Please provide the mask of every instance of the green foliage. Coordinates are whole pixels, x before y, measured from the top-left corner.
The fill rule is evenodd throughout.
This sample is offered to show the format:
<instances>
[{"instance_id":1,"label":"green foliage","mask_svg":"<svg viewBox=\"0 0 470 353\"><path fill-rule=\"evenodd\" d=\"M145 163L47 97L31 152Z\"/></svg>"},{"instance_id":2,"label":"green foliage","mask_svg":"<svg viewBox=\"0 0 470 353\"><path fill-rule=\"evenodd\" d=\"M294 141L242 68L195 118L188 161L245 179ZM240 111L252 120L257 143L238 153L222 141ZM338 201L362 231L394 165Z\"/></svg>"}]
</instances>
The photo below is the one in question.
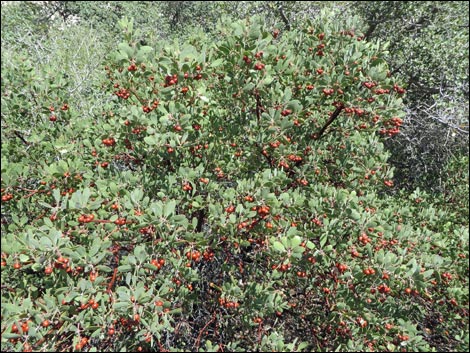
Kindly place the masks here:
<instances>
[{"instance_id":1,"label":"green foliage","mask_svg":"<svg viewBox=\"0 0 470 353\"><path fill-rule=\"evenodd\" d=\"M468 80L468 74L465 69L468 64L468 58L465 54L468 50L468 3L460 1L438 3L430 1L422 2L392 2L386 3L374 2L360 3L354 8L365 17L369 36L383 39L390 42L390 51L394 56L389 58L395 70L408 79L408 88L421 99L427 94L427 90L435 90L441 87L455 87Z\"/></svg>"},{"instance_id":2,"label":"green foliage","mask_svg":"<svg viewBox=\"0 0 470 353\"><path fill-rule=\"evenodd\" d=\"M182 11L172 28L186 42L158 40L144 28L154 20L149 17L123 17L114 26L124 39L107 53L110 44L83 40L79 38L112 38L89 29L85 22L64 27L51 23L44 46L24 47L19 54L2 50L2 98L2 240L2 350L89 351L223 351L391 351L468 350L468 221L463 217L469 203L460 199L468 189L468 174L462 170L469 159L457 159L448 165L449 174L456 173L444 186L452 192L439 199L418 189L411 193L393 189L393 172L384 142L394 143L405 115L402 84L390 73L383 44L364 40L357 18L337 22L337 12L315 12L315 17L288 31L286 22L271 24L258 15L241 21L207 16L207 31L179 32L180 21L189 21L185 11L202 11L202 2L185 2L188 7L164 1L165 16ZM65 18L73 14L108 27L121 11L154 10L150 2L85 3L53 3ZM257 5L210 2L210 9L238 7L259 11L260 5L289 18L296 7L285 2L261 2ZM109 6L109 18L100 15Z\"/></svg>"},{"instance_id":3,"label":"green foliage","mask_svg":"<svg viewBox=\"0 0 470 353\"><path fill-rule=\"evenodd\" d=\"M457 218L455 222L463 225L468 224L469 206L469 159L467 155L466 157L454 158L448 162L444 175L448 176L443 182L442 187L443 192L440 198L438 198L442 206L447 208L456 213Z\"/></svg>"},{"instance_id":4,"label":"green foliage","mask_svg":"<svg viewBox=\"0 0 470 353\"><path fill-rule=\"evenodd\" d=\"M29 39L36 39L40 36L46 34L49 28L46 20L43 16L41 7L29 1L20 3L12 2L7 5L2 4L1 9L2 48L5 46L19 46L25 49L31 48ZM4 52L2 49L2 56Z\"/></svg>"},{"instance_id":5,"label":"green foliage","mask_svg":"<svg viewBox=\"0 0 470 353\"><path fill-rule=\"evenodd\" d=\"M393 163L397 168L397 180L402 185L411 189L418 187L431 189L437 193L443 192L441 186L446 178L445 167L454 157L468 155L468 104L468 80L469 7L468 2L458 1L445 1L441 2L424 1L420 2L358 2L349 8L364 19L367 37L390 42L388 59L392 72L398 74L406 84L407 94L405 101L407 109L403 132L389 148L393 155Z\"/></svg>"},{"instance_id":6,"label":"green foliage","mask_svg":"<svg viewBox=\"0 0 470 353\"><path fill-rule=\"evenodd\" d=\"M76 18L78 22L88 24L94 29L105 39L118 40L122 34L120 28L116 24L124 16L134 17L140 33L136 33L136 40L144 40L147 38L154 41L167 31L166 21L158 3L147 1L124 1L102 2L62 1L56 1L51 3L47 10L50 16L54 16L66 22L72 18Z\"/></svg>"}]
</instances>

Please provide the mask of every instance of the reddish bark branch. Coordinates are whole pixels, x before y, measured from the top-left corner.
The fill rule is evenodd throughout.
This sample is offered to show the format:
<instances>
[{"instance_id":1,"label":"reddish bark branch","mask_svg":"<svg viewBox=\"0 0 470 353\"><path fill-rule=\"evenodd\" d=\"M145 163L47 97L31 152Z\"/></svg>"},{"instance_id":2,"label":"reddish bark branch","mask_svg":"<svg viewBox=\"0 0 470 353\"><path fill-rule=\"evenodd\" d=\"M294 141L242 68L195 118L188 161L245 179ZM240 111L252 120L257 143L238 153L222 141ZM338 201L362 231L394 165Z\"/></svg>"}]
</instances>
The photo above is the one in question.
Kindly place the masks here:
<instances>
[{"instance_id":1,"label":"reddish bark branch","mask_svg":"<svg viewBox=\"0 0 470 353\"><path fill-rule=\"evenodd\" d=\"M323 134L328 127L330 125L335 121L341 112L344 108L344 106L343 104L339 104L336 109L332 114L324 126L316 133L311 137L314 137L312 138L316 140L320 139Z\"/></svg>"}]
</instances>

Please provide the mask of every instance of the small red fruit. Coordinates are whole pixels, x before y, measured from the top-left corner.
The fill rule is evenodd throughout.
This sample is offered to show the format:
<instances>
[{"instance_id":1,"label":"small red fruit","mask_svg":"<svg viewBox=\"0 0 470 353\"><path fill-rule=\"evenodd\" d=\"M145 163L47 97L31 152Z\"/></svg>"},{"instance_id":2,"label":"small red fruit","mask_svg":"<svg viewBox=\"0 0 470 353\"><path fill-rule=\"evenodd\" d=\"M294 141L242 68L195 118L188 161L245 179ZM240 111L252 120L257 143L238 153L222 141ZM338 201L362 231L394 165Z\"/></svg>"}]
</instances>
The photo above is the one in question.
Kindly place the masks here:
<instances>
[{"instance_id":1,"label":"small red fruit","mask_svg":"<svg viewBox=\"0 0 470 353\"><path fill-rule=\"evenodd\" d=\"M288 109L286 109L282 111L281 114L283 116L287 116L291 114L292 114L292 110Z\"/></svg>"},{"instance_id":2,"label":"small red fruit","mask_svg":"<svg viewBox=\"0 0 470 353\"><path fill-rule=\"evenodd\" d=\"M348 266L344 264L337 263L336 266L338 270L342 273L344 273L348 268Z\"/></svg>"},{"instance_id":3,"label":"small red fruit","mask_svg":"<svg viewBox=\"0 0 470 353\"><path fill-rule=\"evenodd\" d=\"M262 63L259 63L255 64L254 68L259 71L264 69L265 67L266 66Z\"/></svg>"},{"instance_id":4,"label":"small red fruit","mask_svg":"<svg viewBox=\"0 0 470 353\"><path fill-rule=\"evenodd\" d=\"M89 278L91 282L94 282L96 279L98 275L97 272L90 272Z\"/></svg>"}]
</instances>

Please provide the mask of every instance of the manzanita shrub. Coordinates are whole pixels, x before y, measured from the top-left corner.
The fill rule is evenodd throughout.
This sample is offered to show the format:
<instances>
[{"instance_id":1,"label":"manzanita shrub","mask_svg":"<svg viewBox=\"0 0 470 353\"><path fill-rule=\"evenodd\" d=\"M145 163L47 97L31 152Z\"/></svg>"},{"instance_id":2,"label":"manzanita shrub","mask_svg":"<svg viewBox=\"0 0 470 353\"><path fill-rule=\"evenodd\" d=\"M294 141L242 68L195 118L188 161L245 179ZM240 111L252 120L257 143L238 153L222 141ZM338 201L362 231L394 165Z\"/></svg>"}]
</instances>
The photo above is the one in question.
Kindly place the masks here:
<instances>
[{"instance_id":1,"label":"manzanita shrub","mask_svg":"<svg viewBox=\"0 0 470 353\"><path fill-rule=\"evenodd\" d=\"M82 115L79 101L71 101L61 83L39 79L26 60L16 74L2 76L2 350L17 351L335 351L423 351L445 347L468 348L468 227L448 221L453 218L445 209L435 208L429 196L419 190L410 195L393 196L393 175L382 141L400 133L404 88L390 76L384 57L385 44L365 42L352 23L342 28L330 17L325 16L301 29L284 32L276 28L267 28L259 18L220 25L217 42L210 44L198 37L184 44L153 43L152 47L133 41L132 21L121 20L125 40L104 64L102 89L110 97L100 111Z\"/></svg>"}]
</instances>

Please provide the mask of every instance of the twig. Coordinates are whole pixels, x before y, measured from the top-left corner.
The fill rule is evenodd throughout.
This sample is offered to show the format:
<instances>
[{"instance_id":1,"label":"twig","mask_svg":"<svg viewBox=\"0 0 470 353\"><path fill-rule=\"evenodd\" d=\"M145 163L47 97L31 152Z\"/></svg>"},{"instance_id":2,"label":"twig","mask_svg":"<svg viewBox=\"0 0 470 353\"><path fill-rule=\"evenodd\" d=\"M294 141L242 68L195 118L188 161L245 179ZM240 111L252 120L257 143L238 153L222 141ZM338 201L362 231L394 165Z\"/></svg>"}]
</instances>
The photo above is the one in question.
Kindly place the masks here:
<instances>
[{"instance_id":1,"label":"twig","mask_svg":"<svg viewBox=\"0 0 470 353\"><path fill-rule=\"evenodd\" d=\"M261 154L265 157L269 165L269 166L273 166L274 164L272 159L269 155L268 153L263 153L264 150L257 142L256 145L261 151Z\"/></svg>"},{"instance_id":2,"label":"twig","mask_svg":"<svg viewBox=\"0 0 470 353\"><path fill-rule=\"evenodd\" d=\"M256 100L256 113L258 125L260 123L261 119L261 111L262 105L260 99L259 93L256 89L254 93Z\"/></svg>"},{"instance_id":3,"label":"twig","mask_svg":"<svg viewBox=\"0 0 470 353\"><path fill-rule=\"evenodd\" d=\"M25 140L23 136L21 136L21 134L17 131L13 131L13 132L24 144L28 146L32 144L31 143Z\"/></svg>"},{"instance_id":4,"label":"twig","mask_svg":"<svg viewBox=\"0 0 470 353\"><path fill-rule=\"evenodd\" d=\"M216 314L215 311L212 317L200 331L197 338L195 343L197 351L198 350L199 350L200 341L203 333L210 324L214 321L215 321L216 317Z\"/></svg>"},{"instance_id":5,"label":"twig","mask_svg":"<svg viewBox=\"0 0 470 353\"><path fill-rule=\"evenodd\" d=\"M320 139L320 138L328 127L328 126L332 124L337 117L338 117L342 110L343 110L344 106L343 104L339 104L336 109L332 114L326 123L321 129L319 132L314 134L313 137L316 140Z\"/></svg>"},{"instance_id":6,"label":"twig","mask_svg":"<svg viewBox=\"0 0 470 353\"><path fill-rule=\"evenodd\" d=\"M279 4L277 10L281 18L285 25L287 30L290 30L291 28L289 21L284 12L282 4Z\"/></svg>"}]
</instances>

